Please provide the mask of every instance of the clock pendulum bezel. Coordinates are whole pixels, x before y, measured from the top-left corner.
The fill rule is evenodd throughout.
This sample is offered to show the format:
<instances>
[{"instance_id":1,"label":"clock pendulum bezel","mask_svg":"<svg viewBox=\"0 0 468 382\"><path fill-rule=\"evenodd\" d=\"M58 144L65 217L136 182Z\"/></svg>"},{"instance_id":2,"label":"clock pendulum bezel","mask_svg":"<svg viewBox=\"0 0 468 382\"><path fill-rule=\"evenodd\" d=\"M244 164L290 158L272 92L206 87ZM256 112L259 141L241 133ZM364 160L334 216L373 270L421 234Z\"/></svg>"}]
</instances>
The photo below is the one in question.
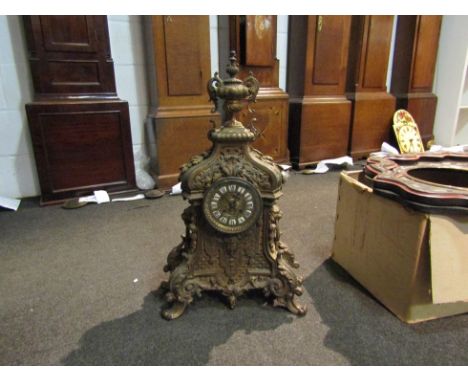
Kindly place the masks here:
<instances>
[{"instance_id":1,"label":"clock pendulum bezel","mask_svg":"<svg viewBox=\"0 0 468 382\"><path fill-rule=\"evenodd\" d=\"M259 81L251 74L242 81L236 77L239 69L235 52L231 52L230 63L227 67L228 78L222 79L216 73L206 86L216 112L219 98L224 100L224 123L219 127L213 126L207 137L214 143L209 151L193 157L181 167L180 178L183 197L190 203L181 216L185 225L185 233L180 244L169 253L164 271L170 273L168 281L162 284L169 306L163 309L162 316L169 320L177 318L185 312L187 306L206 291L217 291L227 298L228 305L233 309L238 297L253 289L262 290L266 297L272 298L274 306L284 307L296 315L304 315L307 308L296 299L303 293L302 279L294 270L299 267L293 254L280 238L279 223L282 214L277 203L284 181L281 168L269 157L249 146L256 139L256 134L236 119L236 114L249 103L255 101L259 88Z\"/></svg>"}]
</instances>

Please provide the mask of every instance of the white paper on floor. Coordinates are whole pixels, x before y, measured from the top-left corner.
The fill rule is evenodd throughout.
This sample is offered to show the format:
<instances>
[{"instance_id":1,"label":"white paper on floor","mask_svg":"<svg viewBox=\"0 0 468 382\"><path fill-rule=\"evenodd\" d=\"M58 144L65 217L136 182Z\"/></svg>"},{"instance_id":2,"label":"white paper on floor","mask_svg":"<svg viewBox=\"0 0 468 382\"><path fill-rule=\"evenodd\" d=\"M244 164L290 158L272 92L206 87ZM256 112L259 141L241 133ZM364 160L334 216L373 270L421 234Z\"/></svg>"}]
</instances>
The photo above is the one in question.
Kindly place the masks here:
<instances>
[{"instance_id":1,"label":"white paper on floor","mask_svg":"<svg viewBox=\"0 0 468 382\"><path fill-rule=\"evenodd\" d=\"M98 203L96 204L106 203L110 202L110 198L108 194L105 190L97 190L95 191L94 191L93 195L82 197L79 198L79 202Z\"/></svg>"},{"instance_id":2,"label":"white paper on floor","mask_svg":"<svg viewBox=\"0 0 468 382\"><path fill-rule=\"evenodd\" d=\"M338 166L342 166L344 167L353 165L353 159L349 156L344 156L340 157L331 159L327 159L320 161L315 169L308 169L303 171L303 173L308 174L320 174L325 173L329 171L330 167Z\"/></svg>"},{"instance_id":3,"label":"white paper on floor","mask_svg":"<svg viewBox=\"0 0 468 382\"><path fill-rule=\"evenodd\" d=\"M381 151L375 152L370 153L369 156L372 157L385 157L389 155L398 155L400 154L398 150L393 146L387 143L388 142L383 142L381 146Z\"/></svg>"},{"instance_id":4,"label":"white paper on floor","mask_svg":"<svg viewBox=\"0 0 468 382\"><path fill-rule=\"evenodd\" d=\"M429 151L432 152L442 152L461 153L468 152L468 145L460 145L448 147L446 147L439 145L432 145Z\"/></svg>"},{"instance_id":5,"label":"white paper on floor","mask_svg":"<svg viewBox=\"0 0 468 382\"><path fill-rule=\"evenodd\" d=\"M178 183L172 187L170 194L171 195L177 195L182 193L181 184L181 182Z\"/></svg>"},{"instance_id":6,"label":"white paper on floor","mask_svg":"<svg viewBox=\"0 0 468 382\"><path fill-rule=\"evenodd\" d=\"M122 197L114 198L110 201L113 202L130 201L140 200L145 198L145 195L143 194L137 194L137 195L126 197Z\"/></svg>"},{"instance_id":7,"label":"white paper on floor","mask_svg":"<svg viewBox=\"0 0 468 382\"><path fill-rule=\"evenodd\" d=\"M381 147L381 151L390 154L395 155L399 155L399 150L393 146L387 143L388 142L383 142Z\"/></svg>"},{"instance_id":8,"label":"white paper on floor","mask_svg":"<svg viewBox=\"0 0 468 382\"><path fill-rule=\"evenodd\" d=\"M12 198L8 197L0 196L0 207L1 207L12 210L17 211L21 201L20 199Z\"/></svg>"}]
</instances>

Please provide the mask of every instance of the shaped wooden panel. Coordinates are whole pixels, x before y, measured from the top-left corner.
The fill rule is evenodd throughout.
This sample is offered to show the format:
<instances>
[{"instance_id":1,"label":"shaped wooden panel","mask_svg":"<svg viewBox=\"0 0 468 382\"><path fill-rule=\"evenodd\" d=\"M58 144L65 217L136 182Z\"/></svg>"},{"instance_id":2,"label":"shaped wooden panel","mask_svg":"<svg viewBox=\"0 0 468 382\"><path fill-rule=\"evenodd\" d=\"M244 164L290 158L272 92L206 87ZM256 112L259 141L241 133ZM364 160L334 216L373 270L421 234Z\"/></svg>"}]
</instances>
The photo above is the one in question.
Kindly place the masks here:
<instances>
[{"instance_id":1,"label":"shaped wooden panel","mask_svg":"<svg viewBox=\"0 0 468 382\"><path fill-rule=\"evenodd\" d=\"M116 192L135 188L135 179L131 138L129 123L128 104L122 100L102 103L80 102L76 103L58 102L41 103L35 102L26 106L42 194L40 202L47 204L78 195L84 195L98 188Z\"/></svg>"}]
</instances>

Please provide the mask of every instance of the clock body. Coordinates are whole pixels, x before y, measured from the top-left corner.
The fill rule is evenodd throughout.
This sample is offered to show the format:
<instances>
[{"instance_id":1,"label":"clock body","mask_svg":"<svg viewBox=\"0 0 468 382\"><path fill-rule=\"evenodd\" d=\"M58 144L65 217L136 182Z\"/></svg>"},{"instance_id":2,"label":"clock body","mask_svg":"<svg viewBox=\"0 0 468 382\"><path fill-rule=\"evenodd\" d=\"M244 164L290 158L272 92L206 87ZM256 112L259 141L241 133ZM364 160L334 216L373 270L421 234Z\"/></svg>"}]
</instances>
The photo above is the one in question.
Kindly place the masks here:
<instances>
[{"instance_id":1,"label":"clock body","mask_svg":"<svg viewBox=\"0 0 468 382\"><path fill-rule=\"evenodd\" d=\"M162 312L165 319L177 319L185 310L186 306L204 291L217 291L226 297L230 307L234 307L238 297L250 289L260 289L273 298L275 306L282 306L299 315L305 314L306 310L294 298L302 293L302 278L294 274L298 265L288 247L280 240L279 221L282 215L278 205L278 200L282 193L283 178L280 167L271 159L250 146L249 142L254 139L254 134L245 128L239 129L220 128L211 130L209 137L215 142L211 150L194 157L182 167L180 177L184 197L190 204L182 214L186 229L182 242L172 250L168 257L165 271L172 273L166 286L167 290L166 298L173 305Z\"/></svg>"},{"instance_id":2,"label":"clock body","mask_svg":"<svg viewBox=\"0 0 468 382\"><path fill-rule=\"evenodd\" d=\"M180 176L182 195L190 203L181 216L185 224L185 233L180 244L169 253L164 271L171 273L168 282L163 284L170 306L162 312L164 319L174 319L182 315L195 296L200 296L205 291L217 291L226 297L230 308L234 307L239 296L252 289L262 290L266 296L272 298L275 306L281 306L298 315L306 314L306 308L297 302L296 297L302 294L302 278L295 273L298 264L286 245L280 239L279 223L281 212L277 202L282 193L283 177L281 168L269 157L250 146L257 135L236 119L236 114L242 110L246 103L254 101L260 87L257 79L252 74L243 80L236 78L239 69L235 52L231 52L230 61L226 71L230 77L222 80L217 73L208 83L207 88L216 112L218 97L225 100L223 105L225 118L223 125L219 127L213 122L207 138L213 143L209 150L193 157L181 167Z\"/></svg>"}]
</instances>

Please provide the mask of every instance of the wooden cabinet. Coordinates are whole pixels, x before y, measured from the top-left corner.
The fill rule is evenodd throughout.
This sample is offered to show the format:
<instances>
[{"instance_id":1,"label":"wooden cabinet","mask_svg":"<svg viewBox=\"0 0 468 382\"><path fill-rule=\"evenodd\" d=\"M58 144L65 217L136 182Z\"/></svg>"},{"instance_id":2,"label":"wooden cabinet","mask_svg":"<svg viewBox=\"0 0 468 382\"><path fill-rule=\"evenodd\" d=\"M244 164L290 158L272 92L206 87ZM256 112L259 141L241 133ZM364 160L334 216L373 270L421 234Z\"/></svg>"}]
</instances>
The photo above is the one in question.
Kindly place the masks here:
<instances>
[{"instance_id":1,"label":"wooden cabinet","mask_svg":"<svg viewBox=\"0 0 468 382\"><path fill-rule=\"evenodd\" d=\"M113 65L110 49L106 16L25 16L24 21L35 94L34 101L26 105L28 118L41 190L41 204L57 203L64 199L90 193L96 189L104 189L111 193L136 189L128 104L117 97Z\"/></svg>"},{"instance_id":2,"label":"wooden cabinet","mask_svg":"<svg viewBox=\"0 0 468 382\"><path fill-rule=\"evenodd\" d=\"M291 160L295 168L300 168L323 159L341 156L347 154L351 111L351 103L345 96L345 91L351 20L351 16L290 16L289 20L287 90L290 96L289 105L289 147L291 154Z\"/></svg>"},{"instance_id":3,"label":"wooden cabinet","mask_svg":"<svg viewBox=\"0 0 468 382\"><path fill-rule=\"evenodd\" d=\"M393 16L353 16L350 44L347 85L347 98L352 101L352 117L349 150L351 155L356 159L375 151L379 151L382 143L390 138L392 118L395 110L395 98L387 92L386 83L388 65L393 25Z\"/></svg>"},{"instance_id":4,"label":"wooden cabinet","mask_svg":"<svg viewBox=\"0 0 468 382\"><path fill-rule=\"evenodd\" d=\"M209 148L210 144L207 134L212 125L210 121L219 126L221 117L218 113L212 114L206 87L207 82L211 76L210 53L209 16L151 16L146 19L149 54L151 63L150 72L153 107L149 116L155 134L156 146L155 164L153 162L153 174L159 188L168 189L178 182L179 168L193 156Z\"/></svg>"},{"instance_id":5,"label":"wooden cabinet","mask_svg":"<svg viewBox=\"0 0 468 382\"><path fill-rule=\"evenodd\" d=\"M439 42L439 38L442 16L398 16L394 53L391 89L397 100L397 107L407 109L412 115L417 123L425 146L429 140L433 139L433 128L437 102L437 98L432 92L435 67Z\"/></svg>"},{"instance_id":6,"label":"wooden cabinet","mask_svg":"<svg viewBox=\"0 0 468 382\"><path fill-rule=\"evenodd\" d=\"M258 137L252 146L279 162L289 162L289 153L287 145L288 123L288 95L279 86L279 61L276 56L277 17L268 15L246 15L244 16L229 16L229 44L230 50L235 50L238 56L240 71L239 77L247 77L250 71L259 81L261 86L257 97L257 103L251 107L255 110L254 115L245 110L239 114L239 118L245 126L249 126L253 117L255 119L254 126L258 133ZM224 58L228 56L227 52L220 52L220 61L224 63Z\"/></svg>"}]
</instances>

